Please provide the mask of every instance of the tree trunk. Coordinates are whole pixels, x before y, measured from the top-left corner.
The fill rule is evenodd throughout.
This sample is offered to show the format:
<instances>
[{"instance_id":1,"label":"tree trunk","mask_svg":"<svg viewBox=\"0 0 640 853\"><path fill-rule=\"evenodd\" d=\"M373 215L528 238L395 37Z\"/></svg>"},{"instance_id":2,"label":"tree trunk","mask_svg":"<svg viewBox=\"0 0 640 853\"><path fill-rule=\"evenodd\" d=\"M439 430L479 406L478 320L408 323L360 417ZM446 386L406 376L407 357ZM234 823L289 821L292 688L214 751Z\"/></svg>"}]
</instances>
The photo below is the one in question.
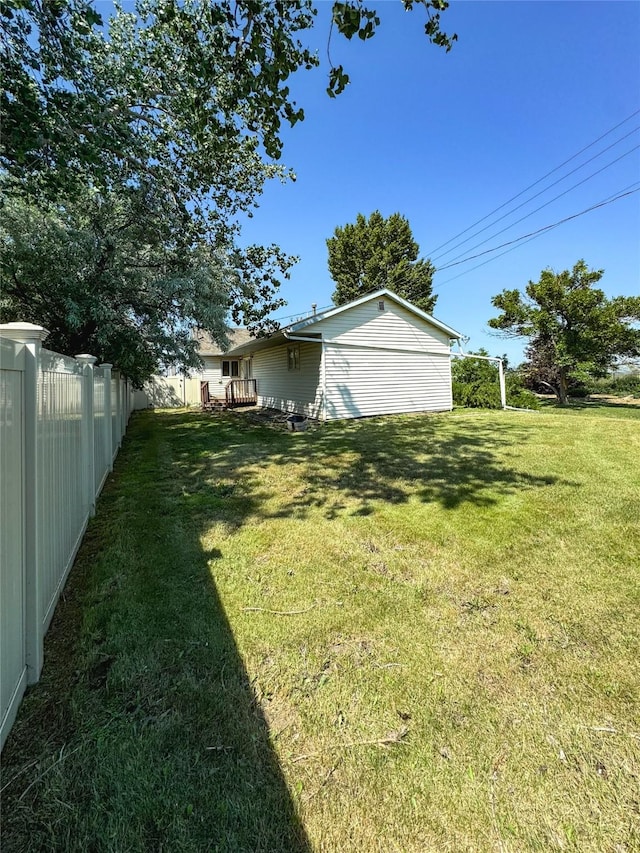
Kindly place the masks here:
<instances>
[{"instance_id":1,"label":"tree trunk","mask_svg":"<svg viewBox=\"0 0 640 853\"><path fill-rule=\"evenodd\" d=\"M566 375L565 368L560 368L559 373L559 377L557 393L559 403L563 405L566 404L568 396L568 383Z\"/></svg>"}]
</instances>

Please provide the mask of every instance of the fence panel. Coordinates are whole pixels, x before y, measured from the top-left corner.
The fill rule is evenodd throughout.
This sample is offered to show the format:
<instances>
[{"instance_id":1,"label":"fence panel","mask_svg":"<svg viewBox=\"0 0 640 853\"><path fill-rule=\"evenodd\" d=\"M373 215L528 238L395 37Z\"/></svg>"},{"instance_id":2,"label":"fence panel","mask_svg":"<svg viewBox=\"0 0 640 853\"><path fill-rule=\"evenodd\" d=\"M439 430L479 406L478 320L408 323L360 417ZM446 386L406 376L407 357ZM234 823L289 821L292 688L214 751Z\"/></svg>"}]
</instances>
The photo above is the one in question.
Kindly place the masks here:
<instances>
[{"instance_id":1,"label":"fence panel","mask_svg":"<svg viewBox=\"0 0 640 853\"><path fill-rule=\"evenodd\" d=\"M38 507L39 529L38 552L40 560L40 602L42 623L46 631L58 597L74 558L85 528L88 517L85 491L82 487L84 472L82 453L83 374L81 366L74 360L43 349L38 380Z\"/></svg>"},{"instance_id":2,"label":"fence panel","mask_svg":"<svg viewBox=\"0 0 640 853\"><path fill-rule=\"evenodd\" d=\"M0 356L0 743L4 741L14 719L27 683L26 637L26 608L23 494L24 486L23 452L24 448L23 415L24 348L18 343L2 340Z\"/></svg>"},{"instance_id":3,"label":"fence panel","mask_svg":"<svg viewBox=\"0 0 640 853\"><path fill-rule=\"evenodd\" d=\"M120 440L118 408L120 383L117 376L112 374L111 381L111 401L112 423L112 458L114 459L117 454Z\"/></svg>"},{"instance_id":4,"label":"fence panel","mask_svg":"<svg viewBox=\"0 0 640 853\"><path fill-rule=\"evenodd\" d=\"M109 471L109 461L105 450L106 432L105 391L104 385L105 381L105 370L96 367L93 371L94 387L94 461L95 480L94 493L97 497L100 492Z\"/></svg>"},{"instance_id":5,"label":"fence panel","mask_svg":"<svg viewBox=\"0 0 640 853\"><path fill-rule=\"evenodd\" d=\"M43 663L43 638L101 490L127 426L132 400L130 386L117 373L112 377L110 364L94 367L95 359L88 354L70 358L41 348L47 332L34 324L15 323L0 325L0 743L2 748L12 724L27 683L38 681Z\"/></svg>"}]
</instances>

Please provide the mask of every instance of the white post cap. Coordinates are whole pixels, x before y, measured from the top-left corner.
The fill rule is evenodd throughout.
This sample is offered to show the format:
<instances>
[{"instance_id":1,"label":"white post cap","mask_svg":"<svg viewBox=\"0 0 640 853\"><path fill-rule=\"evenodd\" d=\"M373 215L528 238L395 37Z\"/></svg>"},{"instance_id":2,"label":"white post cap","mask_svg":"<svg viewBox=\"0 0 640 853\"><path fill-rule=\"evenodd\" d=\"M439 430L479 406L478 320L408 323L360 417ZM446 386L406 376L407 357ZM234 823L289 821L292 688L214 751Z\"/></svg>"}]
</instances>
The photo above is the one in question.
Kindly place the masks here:
<instances>
[{"instance_id":1,"label":"white post cap","mask_svg":"<svg viewBox=\"0 0 640 853\"><path fill-rule=\"evenodd\" d=\"M97 361L97 357L87 354L80 354L75 356L76 360L84 364L94 365Z\"/></svg>"},{"instance_id":2,"label":"white post cap","mask_svg":"<svg viewBox=\"0 0 640 853\"><path fill-rule=\"evenodd\" d=\"M23 322L9 322L11 323L0 324L0 337L17 341L22 343L38 341L42 343L49 336L49 331L40 325Z\"/></svg>"}]
</instances>

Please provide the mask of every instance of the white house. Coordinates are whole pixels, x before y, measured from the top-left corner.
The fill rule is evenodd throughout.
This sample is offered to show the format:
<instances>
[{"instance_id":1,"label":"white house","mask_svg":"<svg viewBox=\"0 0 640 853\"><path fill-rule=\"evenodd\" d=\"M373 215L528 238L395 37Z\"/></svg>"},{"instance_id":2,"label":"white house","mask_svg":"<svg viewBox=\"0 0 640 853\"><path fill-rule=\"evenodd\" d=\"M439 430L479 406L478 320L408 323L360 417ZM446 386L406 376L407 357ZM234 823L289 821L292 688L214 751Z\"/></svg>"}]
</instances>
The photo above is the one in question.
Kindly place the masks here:
<instances>
[{"instance_id":1,"label":"white house","mask_svg":"<svg viewBox=\"0 0 640 853\"><path fill-rule=\"evenodd\" d=\"M284 328L265 338L240 340L236 337L226 353L200 351L206 361L202 379L209 382L209 395L223 397L226 383L236 384L246 391L248 379L255 390L258 405L325 420L398 413L451 410L452 402L450 346L461 334L390 291L383 289L342 306L309 316Z\"/></svg>"},{"instance_id":2,"label":"white house","mask_svg":"<svg viewBox=\"0 0 640 853\"><path fill-rule=\"evenodd\" d=\"M229 356L228 351L250 341L254 340L246 329L232 328L226 333L230 343L226 351L222 349L203 331L196 332L194 336L198 344L199 353L204 363L200 379L209 383L211 396L224 397L224 388L231 378L250 378L243 373L249 367L250 363L243 363L243 359L238 356Z\"/></svg>"}]
</instances>

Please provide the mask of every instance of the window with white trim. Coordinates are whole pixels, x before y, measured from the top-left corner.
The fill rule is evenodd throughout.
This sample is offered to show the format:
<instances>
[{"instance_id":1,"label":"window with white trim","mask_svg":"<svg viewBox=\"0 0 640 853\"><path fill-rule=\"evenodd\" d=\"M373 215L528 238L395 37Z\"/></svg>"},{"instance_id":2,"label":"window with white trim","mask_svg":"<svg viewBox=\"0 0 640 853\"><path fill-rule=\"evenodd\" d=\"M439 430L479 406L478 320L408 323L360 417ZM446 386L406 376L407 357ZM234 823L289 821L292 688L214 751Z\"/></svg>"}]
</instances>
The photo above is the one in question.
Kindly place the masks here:
<instances>
[{"instance_id":1,"label":"window with white trim","mask_svg":"<svg viewBox=\"0 0 640 853\"><path fill-rule=\"evenodd\" d=\"M239 377L239 360L222 360L222 377Z\"/></svg>"}]
</instances>

